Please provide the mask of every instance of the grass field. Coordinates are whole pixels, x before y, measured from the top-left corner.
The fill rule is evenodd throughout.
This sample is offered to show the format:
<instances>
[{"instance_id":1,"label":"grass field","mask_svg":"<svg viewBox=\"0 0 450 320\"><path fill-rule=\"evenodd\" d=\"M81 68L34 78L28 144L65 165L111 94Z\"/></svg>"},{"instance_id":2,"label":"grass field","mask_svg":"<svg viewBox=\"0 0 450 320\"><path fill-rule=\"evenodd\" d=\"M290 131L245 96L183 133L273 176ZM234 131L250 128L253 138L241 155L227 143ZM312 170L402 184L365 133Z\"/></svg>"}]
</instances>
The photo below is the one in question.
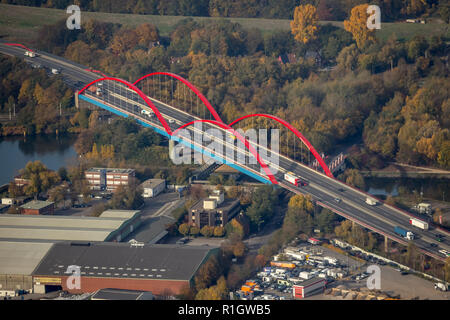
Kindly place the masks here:
<instances>
[{"instance_id":1,"label":"grass field","mask_svg":"<svg viewBox=\"0 0 450 320\"><path fill-rule=\"evenodd\" d=\"M69 16L64 10L12 5L0 4L0 36L9 41L14 41L26 43L31 46L35 44L37 32L42 25L54 23ZM118 14L91 12L81 12L81 23L87 20L94 19L105 22L119 23L131 27L144 23L151 23L157 26L161 35L166 36L173 30L176 23L185 18L182 16L164 16L148 15ZM379 38L385 40L394 32L399 39L408 39L416 35L422 35L426 37L434 35L444 35L450 38L450 30L448 25L435 23L426 24L382 23L382 29L376 32ZM239 23L245 28L256 28L265 33L270 33L279 30L290 30L290 20L282 19L233 18L192 17L198 21L215 21L223 19ZM319 22L322 24L329 23L340 27L344 26L342 22Z\"/></svg>"}]
</instances>

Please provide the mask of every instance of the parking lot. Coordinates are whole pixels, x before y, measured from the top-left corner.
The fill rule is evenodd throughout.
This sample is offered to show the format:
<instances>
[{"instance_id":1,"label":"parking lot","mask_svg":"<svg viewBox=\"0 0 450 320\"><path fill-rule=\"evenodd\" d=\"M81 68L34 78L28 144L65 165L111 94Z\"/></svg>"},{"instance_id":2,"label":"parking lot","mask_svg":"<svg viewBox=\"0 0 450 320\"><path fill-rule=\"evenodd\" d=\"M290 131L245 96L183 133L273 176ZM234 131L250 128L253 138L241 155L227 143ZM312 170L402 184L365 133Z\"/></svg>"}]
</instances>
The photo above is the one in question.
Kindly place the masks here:
<instances>
[{"instance_id":1,"label":"parking lot","mask_svg":"<svg viewBox=\"0 0 450 320\"><path fill-rule=\"evenodd\" d=\"M256 284L251 296L241 291L249 289L245 285L235 294L243 299L266 300L293 300L293 286L296 281L314 278L326 278L326 291L321 290L303 299L312 300L330 300L357 299L357 295L330 295L330 289L337 288L347 291L351 290L362 293L373 294L377 297L393 297L401 299L417 299L450 300L450 292L443 292L434 289L434 282L419 277L390 265L384 261L353 251L349 251L341 253L327 247L312 245L304 242L296 245L292 248L285 248L281 255L276 255L274 259L281 258L288 264L295 264L294 268L271 267L270 272L260 272L246 282ZM377 265L380 269L380 290L370 291L367 287L367 278L372 274L367 271L369 265ZM289 256L285 254L297 250L299 254L304 253L309 255L309 259L298 261L301 256Z\"/></svg>"}]
</instances>

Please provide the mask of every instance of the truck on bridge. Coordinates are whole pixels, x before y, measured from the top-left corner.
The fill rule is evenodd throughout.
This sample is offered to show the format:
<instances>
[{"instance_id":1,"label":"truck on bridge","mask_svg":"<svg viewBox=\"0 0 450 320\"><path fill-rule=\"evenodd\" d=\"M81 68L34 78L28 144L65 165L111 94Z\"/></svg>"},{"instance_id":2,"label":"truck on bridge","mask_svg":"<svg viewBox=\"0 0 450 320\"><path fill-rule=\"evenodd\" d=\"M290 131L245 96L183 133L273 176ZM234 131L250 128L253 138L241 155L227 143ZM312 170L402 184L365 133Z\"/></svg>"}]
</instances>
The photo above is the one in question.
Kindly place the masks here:
<instances>
[{"instance_id":1,"label":"truck on bridge","mask_svg":"<svg viewBox=\"0 0 450 320\"><path fill-rule=\"evenodd\" d=\"M411 232L400 227L401 226L397 226L394 228L394 232L399 235L408 240L413 240L414 238L414 233Z\"/></svg>"},{"instance_id":2,"label":"truck on bridge","mask_svg":"<svg viewBox=\"0 0 450 320\"><path fill-rule=\"evenodd\" d=\"M372 206L378 205L376 204L379 203L375 200L369 197L367 197L365 201L366 203Z\"/></svg>"},{"instance_id":3,"label":"truck on bridge","mask_svg":"<svg viewBox=\"0 0 450 320\"><path fill-rule=\"evenodd\" d=\"M307 186L308 184L309 183L305 180L297 176L293 173L291 172L287 172L289 173L285 173L284 178L287 181L296 186Z\"/></svg>"},{"instance_id":4,"label":"truck on bridge","mask_svg":"<svg viewBox=\"0 0 450 320\"><path fill-rule=\"evenodd\" d=\"M27 51L29 50L25 51L24 55L29 57L32 58L36 57L36 53L31 51Z\"/></svg>"},{"instance_id":5,"label":"truck on bridge","mask_svg":"<svg viewBox=\"0 0 450 320\"><path fill-rule=\"evenodd\" d=\"M409 221L409 223L413 226L417 227L423 230L428 230L429 226L427 222L417 219L411 218Z\"/></svg>"}]
</instances>

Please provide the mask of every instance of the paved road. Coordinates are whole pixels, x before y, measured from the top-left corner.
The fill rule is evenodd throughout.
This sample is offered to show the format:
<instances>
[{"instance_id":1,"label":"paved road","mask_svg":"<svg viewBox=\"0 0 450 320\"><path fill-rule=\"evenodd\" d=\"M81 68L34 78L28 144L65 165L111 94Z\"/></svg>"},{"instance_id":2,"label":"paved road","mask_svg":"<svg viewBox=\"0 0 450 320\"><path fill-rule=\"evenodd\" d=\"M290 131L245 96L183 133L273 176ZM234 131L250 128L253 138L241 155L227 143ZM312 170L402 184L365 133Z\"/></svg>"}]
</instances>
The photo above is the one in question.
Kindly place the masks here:
<instances>
[{"instance_id":1,"label":"paved road","mask_svg":"<svg viewBox=\"0 0 450 320\"><path fill-rule=\"evenodd\" d=\"M279 154L279 165L271 164L273 168L280 169L275 176L280 186L298 194L310 194L316 203L360 224L393 240L406 244L407 242L394 233L394 227L398 225L415 233L418 239L413 241L423 253L442 260L446 257L438 251L443 248L450 252L449 233L438 229L424 231L410 226L409 219L412 214L406 213L383 203L376 206L370 206L365 203L366 194L350 187L337 180L328 177L304 165L283 156ZM149 108L141 105L136 94L122 86L104 81L104 94L100 97L86 94L90 98L111 106L121 112L138 119L155 127L163 128L156 119L149 119L140 114L140 108ZM100 77L98 74L85 71L84 67L58 57L53 56L43 52L39 52L39 57L24 59L31 62L37 62L49 68L60 68L65 80L78 90L82 85ZM167 120L174 119L173 123L168 124L173 131L181 124L192 121L195 117L174 108L152 99ZM309 185L305 187L296 187L284 180L284 173L290 171L308 181ZM25 50L6 46L0 43L0 52L22 57ZM246 164L241 166L253 175L266 177L257 164ZM212 125L205 125L202 130L215 129L225 137L229 134L219 127ZM233 144L232 149L241 154L248 154L245 150L235 146L233 141L227 141L222 146ZM190 141L194 145L201 148L217 151L211 145L205 146L202 141L200 146L194 141ZM440 243L435 240L438 233L446 236L444 242ZM189 127L190 132L195 133L196 129ZM336 202L334 198L341 198L341 202ZM429 243L434 243L438 247L431 247Z\"/></svg>"}]
</instances>

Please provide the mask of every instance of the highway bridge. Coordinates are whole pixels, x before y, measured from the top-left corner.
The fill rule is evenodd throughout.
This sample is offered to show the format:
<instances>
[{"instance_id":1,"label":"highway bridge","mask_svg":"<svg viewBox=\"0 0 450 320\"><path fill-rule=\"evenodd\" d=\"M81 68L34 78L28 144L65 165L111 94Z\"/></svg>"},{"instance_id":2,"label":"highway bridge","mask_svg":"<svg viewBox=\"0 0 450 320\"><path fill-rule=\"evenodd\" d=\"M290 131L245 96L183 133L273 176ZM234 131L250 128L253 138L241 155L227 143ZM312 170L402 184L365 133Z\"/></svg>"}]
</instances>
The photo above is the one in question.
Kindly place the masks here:
<instances>
[{"instance_id":1,"label":"highway bridge","mask_svg":"<svg viewBox=\"0 0 450 320\"><path fill-rule=\"evenodd\" d=\"M263 183L278 185L294 193L310 195L315 203L366 228L384 236L388 239L407 245L408 241L394 233L394 227L398 226L413 232L417 238L412 241L422 253L440 260L444 262L450 251L449 232L431 226L429 230L422 230L410 225L410 218L419 218L410 213L384 203L379 200L376 206L366 204L366 198L372 196L335 179L320 155L300 132L283 120L268 114L247 115L228 124L224 123L219 115L203 95L188 81L177 75L164 72L151 73L131 83L124 80L106 76L100 72L44 52L37 52L37 56L33 58L23 56L26 48L13 44L0 43L0 53L20 57L31 63L38 63L47 69L58 68L65 81L76 90L76 99L84 101L123 117L131 117L143 126L151 128L162 135L222 163L227 164ZM294 159L279 152L268 151L272 157L278 158L277 162L261 156L260 151L267 151L265 147L247 139L235 130L239 124L261 118L275 123L274 127L285 127L292 135L299 139L301 147L309 151L320 165L320 170L315 170L298 159ZM173 99L187 93L191 99L189 110L189 97L187 107L182 107L163 101L161 76L166 78L166 92L175 103L181 99ZM291 172L309 182L307 186L295 186L284 179L285 172ZM246 159L244 163L236 160L236 154ZM151 112L156 116L150 117L142 113L142 109L147 113ZM101 89L101 93L91 90L94 86ZM155 91L159 85L160 92ZM193 103L192 96L197 100Z\"/></svg>"}]
</instances>

